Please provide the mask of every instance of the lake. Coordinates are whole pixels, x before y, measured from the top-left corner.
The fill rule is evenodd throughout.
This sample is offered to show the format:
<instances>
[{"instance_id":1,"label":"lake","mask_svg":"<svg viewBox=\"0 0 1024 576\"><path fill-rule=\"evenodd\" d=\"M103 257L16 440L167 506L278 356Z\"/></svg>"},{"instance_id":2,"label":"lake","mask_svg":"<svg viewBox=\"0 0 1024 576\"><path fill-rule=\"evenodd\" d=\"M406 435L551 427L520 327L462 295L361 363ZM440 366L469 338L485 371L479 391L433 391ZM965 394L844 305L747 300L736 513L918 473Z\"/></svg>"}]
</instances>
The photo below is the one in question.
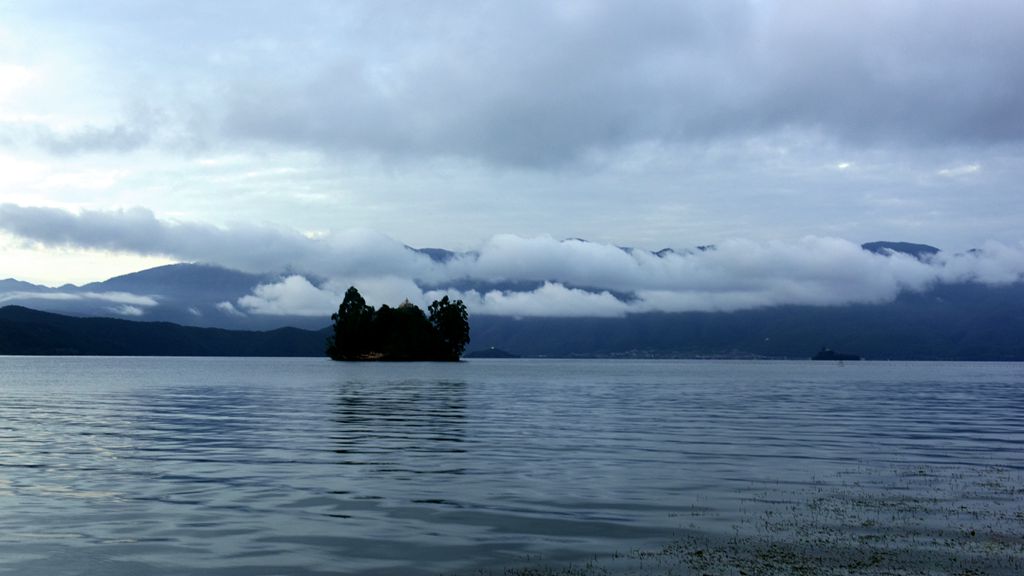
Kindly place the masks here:
<instances>
[{"instance_id":1,"label":"lake","mask_svg":"<svg viewBox=\"0 0 1024 576\"><path fill-rule=\"evenodd\" d=\"M851 573L1024 574L1024 364L976 363L546 360L472 360L454 364L351 364L312 359L0 357L0 573L24 575L327 574L620 574Z\"/></svg>"}]
</instances>

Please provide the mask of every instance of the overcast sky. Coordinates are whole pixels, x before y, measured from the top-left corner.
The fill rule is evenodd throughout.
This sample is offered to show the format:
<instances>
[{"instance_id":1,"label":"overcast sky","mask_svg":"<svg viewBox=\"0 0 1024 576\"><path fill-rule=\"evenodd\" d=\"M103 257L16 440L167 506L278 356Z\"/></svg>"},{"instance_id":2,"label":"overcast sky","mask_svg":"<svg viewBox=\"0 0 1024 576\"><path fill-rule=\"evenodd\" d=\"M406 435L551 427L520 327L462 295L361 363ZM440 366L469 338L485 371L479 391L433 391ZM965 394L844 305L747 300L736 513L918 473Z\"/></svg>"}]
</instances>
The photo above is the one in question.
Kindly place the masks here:
<instances>
[{"instance_id":1,"label":"overcast sky","mask_svg":"<svg viewBox=\"0 0 1024 576\"><path fill-rule=\"evenodd\" d=\"M909 240L961 251L993 241L1016 250L1024 239L1024 33L1024 3L1016 1L868 0L820 2L706 1L302 2L0 1L0 203L6 206L0 226L0 276L53 284L94 280L164 262L199 258L227 265L253 263L253 252L270 252L270 262L304 259L302 238L391 238L398 244L477 250L508 238L586 238L597 243L653 249L749 241L755 246L807 246L807 236L848 241ZM61 216L84 225L132 221L180 238L60 235ZM233 237L207 252L194 249L201 238Z\"/></svg>"}]
</instances>

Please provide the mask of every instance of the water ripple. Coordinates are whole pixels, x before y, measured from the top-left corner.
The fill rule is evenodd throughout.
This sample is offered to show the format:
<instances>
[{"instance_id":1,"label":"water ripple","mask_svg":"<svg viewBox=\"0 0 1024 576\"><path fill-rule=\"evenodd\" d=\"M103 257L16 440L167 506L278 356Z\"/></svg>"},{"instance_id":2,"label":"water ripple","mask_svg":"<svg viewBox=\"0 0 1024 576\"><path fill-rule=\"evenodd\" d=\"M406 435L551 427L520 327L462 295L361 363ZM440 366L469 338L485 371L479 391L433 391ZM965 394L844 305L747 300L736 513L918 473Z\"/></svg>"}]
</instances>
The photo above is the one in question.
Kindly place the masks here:
<instances>
[{"instance_id":1,"label":"water ripple","mask_svg":"<svg viewBox=\"0 0 1024 576\"><path fill-rule=\"evenodd\" d=\"M729 533L749 508L771 505L765 488L820 489L825 479L854 471L875 483L892 475L892 466L1024 469L1024 370L1017 364L855 363L748 362L476 361L457 364L352 365L300 359L0 358L0 570L10 573L199 574L436 573L516 564L526 557L575 560L663 541L690 529L685 518L699 513L702 533Z\"/></svg>"}]
</instances>

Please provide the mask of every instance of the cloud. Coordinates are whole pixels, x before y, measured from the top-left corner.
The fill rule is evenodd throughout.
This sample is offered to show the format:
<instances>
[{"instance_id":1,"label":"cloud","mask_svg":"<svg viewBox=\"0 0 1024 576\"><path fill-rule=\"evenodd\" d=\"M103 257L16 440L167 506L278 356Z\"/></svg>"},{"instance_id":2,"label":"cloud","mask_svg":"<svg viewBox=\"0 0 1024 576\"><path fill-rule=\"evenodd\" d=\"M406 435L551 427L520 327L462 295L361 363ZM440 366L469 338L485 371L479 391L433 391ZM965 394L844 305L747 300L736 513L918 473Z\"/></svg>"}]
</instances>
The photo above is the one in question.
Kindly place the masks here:
<instances>
[{"instance_id":1,"label":"cloud","mask_svg":"<svg viewBox=\"0 0 1024 576\"><path fill-rule=\"evenodd\" d=\"M975 282L992 285L1005 285L1024 281L1024 245L1011 246L998 242L988 241L980 249L964 254L949 254L941 252L933 258L933 263L940 268L939 280L946 283Z\"/></svg>"},{"instance_id":2,"label":"cloud","mask_svg":"<svg viewBox=\"0 0 1024 576\"><path fill-rule=\"evenodd\" d=\"M71 132L64 133L56 132L44 127L37 127L35 140L38 145L57 154L69 154L110 151L119 152L129 152L140 148L149 142L150 135L145 131L138 128L122 124L106 127L86 126Z\"/></svg>"},{"instance_id":3,"label":"cloud","mask_svg":"<svg viewBox=\"0 0 1024 576\"><path fill-rule=\"evenodd\" d=\"M607 291L596 293L580 289L568 288L558 283L546 282L540 287L531 291L518 292L493 290L482 294L472 290L467 292L451 291L434 291L425 295L432 300L439 299L446 294L454 298L463 300L473 313L489 315L523 317L621 317L632 311L636 311L633 305L620 300Z\"/></svg>"},{"instance_id":4,"label":"cloud","mask_svg":"<svg viewBox=\"0 0 1024 576\"><path fill-rule=\"evenodd\" d=\"M0 142L29 172L2 170L6 201L102 209L136 202L166 213L218 223L233 233L249 229L254 242L268 238L258 223L269 221L305 230L368 225L416 245L475 246L492 233L573 236L647 246L818 235L868 240L903 234L961 249L991 237L1014 240L1019 224L1012 214L1024 168L1024 65L1024 4L1017 2L842 0L825 4L783 1L715 0L450 2L306 1L292 5L225 0L203 6L97 0L78 7L74 2L32 2L5 12L1 36L13 61L0 67ZM251 270L310 251L275 237L277 255L217 249L218 231L194 230L201 249L176 246L175 252ZM460 225L443 227L423 216L428 210Z\"/></svg>"},{"instance_id":5,"label":"cloud","mask_svg":"<svg viewBox=\"0 0 1024 576\"><path fill-rule=\"evenodd\" d=\"M382 234L364 230L329 233L311 238L288 230L249 227L219 228L195 223L162 221L146 210L72 213L55 209L29 208L0 204L0 229L43 244L162 254L262 272L290 271L280 281L262 284L235 302L221 302L217 308L228 314L327 316L336 309L347 286L357 286L371 305L396 304L407 298L421 308L444 293L464 300L473 313L519 316L611 316L647 312L728 311L793 304L821 306L889 302L905 291L923 291L938 283L976 282L997 285L1024 280L1024 244L985 243L977 250L961 253L940 252L923 261L903 253L875 254L845 239L810 236L794 242L759 242L734 238L710 248L669 250L658 253L575 239L562 240L547 236L495 235L476 249L436 261ZM90 296L133 306L151 306L157 302L150 297L110 293ZM53 298L83 295L47 295Z\"/></svg>"},{"instance_id":6,"label":"cloud","mask_svg":"<svg viewBox=\"0 0 1024 576\"><path fill-rule=\"evenodd\" d=\"M102 126L86 124L72 128L57 129L40 121L0 121L0 142L5 142L9 145L34 146L56 155L65 156L81 154L110 152L123 153L135 151L149 144L152 138L151 127L140 124L118 123Z\"/></svg>"},{"instance_id":7,"label":"cloud","mask_svg":"<svg viewBox=\"0 0 1024 576\"><path fill-rule=\"evenodd\" d=\"M344 45L354 49L325 54L283 83L274 75L252 74L226 79L227 109L221 126L228 137L290 143L328 150L361 150L388 156L460 156L506 165L548 166L577 160L594 150L614 150L644 142L674 143L726 139L795 129L823 133L838 140L921 144L1006 141L1024 138L1024 110L1017 96L1024 89L1023 42L1012 23L1024 19L1024 8L1012 2L991 3L982 8L954 2L892 4L881 0L822 4L714 2L582 2L578 10L547 2L522 2L469 6L461 3L378 9ZM271 68L294 64L287 50L268 53ZM356 7L356 18L365 17L366 7Z\"/></svg>"},{"instance_id":8,"label":"cloud","mask_svg":"<svg viewBox=\"0 0 1024 576\"><path fill-rule=\"evenodd\" d=\"M341 301L337 294L317 287L300 275L292 275L277 283L258 285L251 294L237 300L240 307L253 314L279 315L323 316Z\"/></svg>"},{"instance_id":9,"label":"cloud","mask_svg":"<svg viewBox=\"0 0 1024 576\"><path fill-rule=\"evenodd\" d=\"M4 63L0 63L0 102L2 102L10 95L17 92L21 88L30 83L34 75L34 71L27 67Z\"/></svg>"},{"instance_id":10,"label":"cloud","mask_svg":"<svg viewBox=\"0 0 1024 576\"><path fill-rule=\"evenodd\" d=\"M79 301L86 300L115 303L134 308L158 306L158 301L153 296L139 295L123 292L71 292L53 291L41 292L13 291L11 292L0 292L0 303L14 301L37 300L62 301Z\"/></svg>"},{"instance_id":11,"label":"cloud","mask_svg":"<svg viewBox=\"0 0 1024 576\"><path fill-rule=\"evenodd\" d=\"M125 100L144 99L162 104L186 140L217 142L263 142L329 152L361 151L384 157L462 157L500 165L543 167L575 161L592 152L646 143L702 142L793 130L823 133L836 140L923 145L1020 141L1024 134L1024 110L1018 95L1024 91L1024 44L1016 24L1024 19L1024 6L1017 2L843 0L826 3L726 0L580 1L571 3L525 0L484 4L468 1L435 3L305 2L295 6L224 1L201 9L153 4L129 12L120 4L86 10L66 3L21 9L10 26L79 52L104 82L91 91L109 91ZM114 124L56 145L79 151L96 146L132 148L145 133Z\"/></svg>"},{"instance_id":12,"label":"cloud","mask_svg":"<svg viewBox=\"0 0 1024 576\"><path fill-rule=\"evenodd\" d=\"M946 177L960 177L978 173L981 169L981 165L976 163L972 164L968 164L956 166L939 170L936 174Z\"/></svg>"},{"instance_id":13,"label":"cloud","mask_svg":"<svg viewBox=\"0 0 1024 576\"><path fill-rule=\"evenodd\" d=\"M333 279L318 287L301 275L291 275L280 281L257 286L251 294L237 300L238 307L251 314L275 315L328 316L336 310L349 286L357 286L367 303L375 307L386 304L394 306L406 300L424 309L430 301L413 279L390 276L377 277L369 276Z\"/></svg>"},{"instance_id":14,"label":"cloud","mask_svg":"<svg viewBox=\"0 0 1024 576\"><path fill-rule=\"evenodd\" d=\"M222 312L230 316L243 317L246 315L237 309L232 303L227 301L223 301L216 304L216 308Z\"/></svg>"},{"instance_id":15,"label":"cloud","mask_svg":"<svg viewBox=\"0 0 1024 576\"><path fill-rule=\"evenodd\" d=\"M425 277L434 266L429 257L415 252L382 234L368 230L353 230L311 238L289 229L243 224L225 228L195 223L160 220L149 210L142 208L106 211L82 211L76 214L59 208L25 207L13 204L0 204L0 228L23 238L49 246L83 248L175 257L182 260L210 262L245 271L257 272L295 268L334 276L347 274L382 275L397 272L405 274L412 270Z\"/></svg>"},{"instance_id":16,"label":"cloud","mask_svg":"<svg viewBox=\"0 0 1024 576\"><path fill-rule=\"evenodd\" d=\"M118 315L133 317L140 317L144 315L145 311L137 306L125 305L109 308L110 311Z\"/></svg>"},{"instance_id":17,"label":"cloud","mask_svg":"<svg viewBox=\"0 0 1024 576\"><path fill-rule=\"evenodd\" d=\"M421 306L444 295L464 300L472 313L520 317L543 316L621 317L627 314L654 312L724 312L784 305L835 306L856 303L885 303L906 291L923 291L938 283L977 282L996 285L1024 281L1024 247L990 243L977 251L964 254L940 253L926 262L902 253L886 255L871 253L850 242L832 238L808 238L796 243L758 243L737 239L711 249L661 255L574 240L558 241L548 237L524 238L501 236L485 244L479 252L455 257L446 264L447 279L431 285L412 278L352 278L335 280L318 287L296 275L280 283L260 287L251 295L239 300L239 306L255 314L326 315L333 311L350 282L361 290L371 305L398 304L404 297ZM538 288L486 288L500 283L528 283L540 280ZM459 288L474 283L481 288Z\"/></svg>"}]
</instances>

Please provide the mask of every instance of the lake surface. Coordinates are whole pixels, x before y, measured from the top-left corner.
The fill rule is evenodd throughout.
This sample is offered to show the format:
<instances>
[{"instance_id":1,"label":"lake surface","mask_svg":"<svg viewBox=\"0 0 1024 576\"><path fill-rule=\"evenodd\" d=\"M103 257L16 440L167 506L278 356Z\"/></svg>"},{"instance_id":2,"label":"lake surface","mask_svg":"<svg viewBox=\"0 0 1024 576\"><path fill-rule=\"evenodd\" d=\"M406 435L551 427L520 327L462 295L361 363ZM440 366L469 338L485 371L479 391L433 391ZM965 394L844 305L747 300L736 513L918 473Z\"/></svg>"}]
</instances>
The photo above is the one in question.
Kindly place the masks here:
<instances>
[{"instance_id":1,"label":"lake surface","mask_svg":"<svg viewBox=\"0 0 1024 576\"><path fill-rule=\"evenodd\" d=\"M912 534L906 544L928 562L943 533L961 543L943 563L992 562L996 572L1014 573L1024 555L1021 473L1024 468L1024 364L968 363L681 361L472 360L456 364L347 364L315 359L75 358L0 357L0 574L469 574L518 566L597 565L609 571L713 572L743 555L768 563L772 558L735 549L770 538L838 549L837 541L813 543L807 525L854 527L839 534L890 529ZM892 516L892 493L913 504L903 516ZM670 546L681 547L670 570L645 557L671 558ZM971 547L984 535L987 547Z\"/></svg>"}]
</instances>

